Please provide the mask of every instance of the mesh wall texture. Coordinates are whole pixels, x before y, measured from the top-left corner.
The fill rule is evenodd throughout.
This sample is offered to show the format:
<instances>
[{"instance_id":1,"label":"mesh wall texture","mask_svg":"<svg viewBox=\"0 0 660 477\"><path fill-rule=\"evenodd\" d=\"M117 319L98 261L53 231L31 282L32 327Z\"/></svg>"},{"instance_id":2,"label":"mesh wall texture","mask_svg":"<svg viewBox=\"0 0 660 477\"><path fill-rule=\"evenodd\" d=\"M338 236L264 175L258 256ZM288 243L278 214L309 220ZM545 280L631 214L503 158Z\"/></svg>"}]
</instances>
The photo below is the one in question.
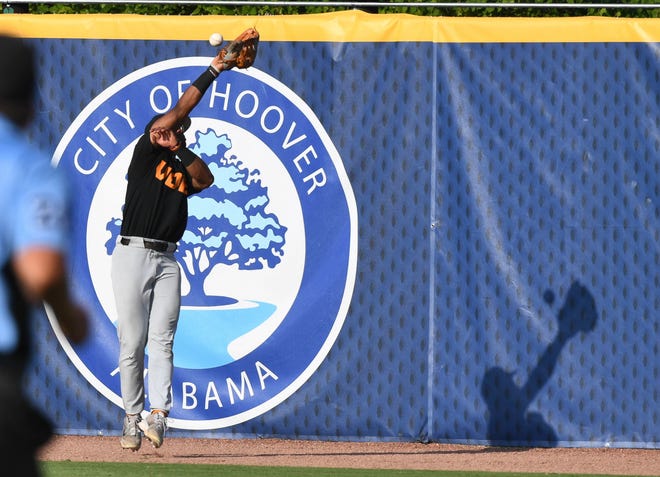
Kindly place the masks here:
<instances>
[{"instance_id":1,"label":"mesh wall texture","mask_svg":"<svg viewBox=\"0 0 660 477\"><path fill-rule=\"evenodd\" d=\"M200 432L172 430L169 435L224 438L261 436L346 440L409 440L517 445L656 447L660 444L659 392L660 219L658 205L660 198L660 64L657 45L639 43L501 44L361 43L297 43L294 51L287 43L261 41L258 68L281 81L308 103L328 132L343 159L357 199L359 218L359 258L355 291L348 316L336 344L316 373L288 400L263 415L231 428ZM123 76L145 65L176 57L209 55L203 42L67 40L38 40L41 56L38 112L30 134L46 151L53 151L71 122L94 97ZM73 367L44 318L35 325L40 349L29 378L30 392L63 433L119 435L123 411L102 397ZM392 58L409 58L409 63L394 67Z\"/></svg>"}]
</instances>

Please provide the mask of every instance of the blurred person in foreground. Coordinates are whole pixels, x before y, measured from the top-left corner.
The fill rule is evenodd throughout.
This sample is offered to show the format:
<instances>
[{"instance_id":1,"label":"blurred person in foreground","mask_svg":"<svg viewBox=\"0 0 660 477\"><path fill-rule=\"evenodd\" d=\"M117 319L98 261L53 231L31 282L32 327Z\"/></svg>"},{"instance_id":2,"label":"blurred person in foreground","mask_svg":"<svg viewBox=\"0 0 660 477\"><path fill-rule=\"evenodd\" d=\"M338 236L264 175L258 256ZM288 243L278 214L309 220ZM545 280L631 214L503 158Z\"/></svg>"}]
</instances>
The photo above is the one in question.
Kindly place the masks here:
<instances>
[{"instance_id":1,"label":"blurred person in foreground","mask_svg":"<svg viewBox=\"0 0 660 477\"><path fill-rule=\"evenodd\" d=\"M24 372L32 356L30 331L31 319L44 303L50 307L66 337L76 344L85 340L88 330L87 314L72 299L67 278L66 248L69 244L69 191L62 173L51 166L49 158L29 142L24 131L32 119L35 90L34 51L22 40L0 33L0 167L4 183L0 190L0 306L0 467L4 476L39 476L39 467L36 457L38 450L53 435L52 423L31 404L25 393Z\"/></svg>"}]
</instances>

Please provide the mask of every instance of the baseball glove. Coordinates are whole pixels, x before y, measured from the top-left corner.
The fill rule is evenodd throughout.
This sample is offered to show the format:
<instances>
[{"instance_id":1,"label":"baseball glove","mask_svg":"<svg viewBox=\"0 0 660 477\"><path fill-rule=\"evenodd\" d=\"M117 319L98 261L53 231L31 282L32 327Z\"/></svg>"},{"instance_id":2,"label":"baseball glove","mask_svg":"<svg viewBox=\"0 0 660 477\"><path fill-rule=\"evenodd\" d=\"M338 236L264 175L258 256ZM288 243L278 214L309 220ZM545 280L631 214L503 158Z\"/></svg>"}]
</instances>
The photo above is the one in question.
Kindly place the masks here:
<instances>
[{"instance_id":1,"label":"baseball glove","mask_svg":"<svg viewBox=\"0 0 660 477\"><path fill-rule=\"evenodd\" d=\"M241 69L248 68L253 64L257 54L258 45L260 37L258 31L254 28L249 28L242 33L225 47L221 51L221 56L226 69L230 69L234 67Z\"/></svg>"}]
</instances>

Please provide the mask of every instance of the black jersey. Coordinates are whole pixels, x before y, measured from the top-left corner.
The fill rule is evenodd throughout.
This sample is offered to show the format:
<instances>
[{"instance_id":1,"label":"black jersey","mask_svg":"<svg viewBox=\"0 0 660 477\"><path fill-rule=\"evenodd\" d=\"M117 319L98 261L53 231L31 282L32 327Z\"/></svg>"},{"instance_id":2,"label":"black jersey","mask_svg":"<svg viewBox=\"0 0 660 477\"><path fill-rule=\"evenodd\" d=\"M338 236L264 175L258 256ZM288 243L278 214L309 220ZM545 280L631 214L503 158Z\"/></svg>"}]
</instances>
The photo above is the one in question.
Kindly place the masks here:
<instances>
[{"instance_id":1,"label":"black jersey","mask_svg":"<svg viewBox=\"0 0 660 477\"><path fill-rule=\"evenodd\" d=\"M188 211L187 197L193 193L192 179L173 151L151 144L149 133L145 133L137 142L128 171L128 181L121 230L122 236L135 236L177 243L181 238L187 225Z\"/></svg>"}]
</instances>

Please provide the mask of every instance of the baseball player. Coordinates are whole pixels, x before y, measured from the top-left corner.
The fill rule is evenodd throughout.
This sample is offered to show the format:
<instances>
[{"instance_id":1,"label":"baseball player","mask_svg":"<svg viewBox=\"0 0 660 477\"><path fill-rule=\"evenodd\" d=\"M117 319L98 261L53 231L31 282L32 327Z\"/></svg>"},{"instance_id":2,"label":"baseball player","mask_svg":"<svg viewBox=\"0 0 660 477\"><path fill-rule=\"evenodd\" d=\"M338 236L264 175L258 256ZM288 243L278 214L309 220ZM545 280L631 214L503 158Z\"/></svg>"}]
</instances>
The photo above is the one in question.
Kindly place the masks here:
<instances>
[{"instance_id":1,"label":"baseball player","mask_svg":"<svg viewBox=\"0 0 660 477\"><path fill-rule=\"evenodd\" d=\"M232 68L250 66L254 58L259 37L255 29L249 29L217 54L209 66L186 90L172 109L164 114L153 118L136 144L127 174L128 181L121 230L112 258L111 275L118 317L119 359L121 394L126 414L120 443L123 448L135 451L141 447L141 431L156 449L162 445L172 402L171 385L173 366L173 342L179 316L181 293L180 268L173 254L186 228L188 216L187 197L210 186L214 179L207 165L186 146L184 133L190 125L189 115L218 75ZM149 372L148 389L151 411L144 421L141 417L144 406L144 368L145 346L149 356Z\"/></svg>"}]
</instances>

